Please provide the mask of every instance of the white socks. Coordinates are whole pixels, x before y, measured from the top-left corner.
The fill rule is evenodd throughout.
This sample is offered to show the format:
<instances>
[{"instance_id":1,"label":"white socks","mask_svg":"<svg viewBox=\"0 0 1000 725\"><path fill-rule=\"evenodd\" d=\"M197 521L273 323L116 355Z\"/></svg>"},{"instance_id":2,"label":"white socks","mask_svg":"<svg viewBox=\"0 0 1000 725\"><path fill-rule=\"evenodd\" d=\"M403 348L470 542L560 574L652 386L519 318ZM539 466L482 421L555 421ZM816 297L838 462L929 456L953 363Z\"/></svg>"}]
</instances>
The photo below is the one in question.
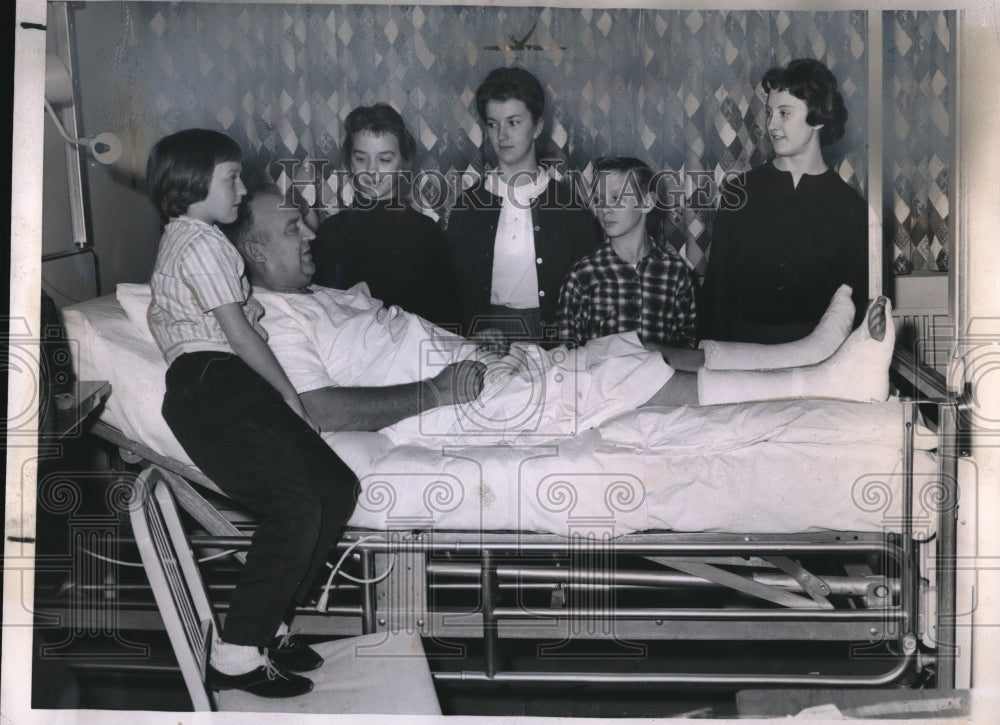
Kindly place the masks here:
<instances>
[{"instance_id":1,"label":"white socks","mask_svg":"<svg viewBox=\"0 0 1000 725\"><path fill-rule=\"evenodd\" d=\"M864 402L888 399L888 369L892 357L895 337L890 301L882 296L870 305L864 323L850 335L833 355L817 365L779 370L721 370L701 369L698 373L698 390L699 404L704 405L796 398L830 398ZM885 328L881 340L874 339L871 334Z\"/></svg>"},{"instance_id":2,"label":"white socks","mask_svg":"<svg viewBox=\"0 0 1000 725\"><path fill-rule=\"evenodd\" d=\"M260 666L266 666L269 661L266 655L258 647L230 644L216 637L213 642L210 658L211 665L217 671L227 675L240 675L251 671ZM289 633L288 623L282 622L274 637L280 637Z\"/></svg>"},{"instance_id":3,"label":"white socks","mask_svg":"<svg viewBox=\"0 0 1000 725\"><path fill-rule=\"evenodd\" d=\"M851 295L853 290L847 285L841 285L834 294L828 307L815 329L806 337L792 342L777 344L764 344L705 340L699 346L704 350L705 358L704 367L713 370L761 370L796 367L818 363L825 360L837 350L851 332L855 311Z\"/></svg>"},{"instance_id":4,"label":"white socks","mask_svg":"<svg viewBox=\"0 0 1000 725\"><path fill-rule=\"evenodd\" d=\"M211 650L210 661L212 667L220 673L228 675L240 675L251 671L260 666L265 666L269 663L267 658L258 647L238 645L227 643L219 639L215 639Z\"/></svg>"}]
</instances>

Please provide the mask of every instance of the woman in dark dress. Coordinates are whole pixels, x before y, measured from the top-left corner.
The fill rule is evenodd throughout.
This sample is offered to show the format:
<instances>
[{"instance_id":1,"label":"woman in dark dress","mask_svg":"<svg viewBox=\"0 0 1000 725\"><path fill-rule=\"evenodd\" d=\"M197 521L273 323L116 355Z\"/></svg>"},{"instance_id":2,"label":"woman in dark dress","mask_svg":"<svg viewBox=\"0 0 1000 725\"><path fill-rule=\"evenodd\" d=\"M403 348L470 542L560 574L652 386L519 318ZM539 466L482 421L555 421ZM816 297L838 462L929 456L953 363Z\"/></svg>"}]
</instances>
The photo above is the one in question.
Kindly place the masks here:
<instances>
[{"instance_id":1,"label":"woman in dark dress","mask_svg":"<svg viewBox=\"0 0 1000 725\"><path fill-rule=\"evenodd\" d=\"M431 218L417 211L409 203L405 192L417 144L399 114L385 103L355 108L346 119L342 157L352 183L350 206L320 223L313 246L313 256L316 266L313 282L323 286L345 289L359 282L366 282L371 294L387 306L396 305L441 326L454 326L459 322L454 282L446 238L443 232Z\"/></svg>"},{"instance_id":2,"label":"woman in dark dress","mask_svg":"<svg viewBox=\"0 0 1000 725\"><path fill-rule=\"evenodd\" d=\"M724 184L714 226L702 299L699 304L700 338L769 343L790 341L807 335L817 324L834 292L842 284L850 285L858 322L868 303L868 230L866 201L824 162L822 148L843 136L847 113L835 76L821 62L811 59L797 59L782 67L769 69L761 82L767 94L767 128L775 153L774 159Z\"/></svg>"}]
</instances>

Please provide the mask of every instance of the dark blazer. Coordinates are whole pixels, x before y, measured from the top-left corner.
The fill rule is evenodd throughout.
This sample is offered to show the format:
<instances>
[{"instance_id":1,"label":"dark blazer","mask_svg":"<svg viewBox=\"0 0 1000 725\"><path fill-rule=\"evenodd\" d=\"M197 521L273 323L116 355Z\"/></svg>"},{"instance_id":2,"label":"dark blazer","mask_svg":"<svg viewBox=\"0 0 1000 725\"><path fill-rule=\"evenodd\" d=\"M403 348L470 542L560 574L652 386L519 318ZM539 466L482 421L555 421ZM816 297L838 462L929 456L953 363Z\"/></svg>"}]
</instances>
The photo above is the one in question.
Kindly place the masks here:
<instances>
[{"instance_id":1,"label":"dark blazer","mask_svg":"<svg viewBox=\"0 0 1000 725\"><path fill-rule=\"evenodd\" d=\"M596 249L602 237L597 219L575 194L568 183L551 180L542 195L533 202L531 209L533 226L540 311L543 325L555 325L560 287L573 264ZM481 181L460 196L452 210L448 223L447 233L464 332L467 336L476 332L476 318L489 314L494 247L502 199L488 192Z\"/></svg>"}]
</instances>

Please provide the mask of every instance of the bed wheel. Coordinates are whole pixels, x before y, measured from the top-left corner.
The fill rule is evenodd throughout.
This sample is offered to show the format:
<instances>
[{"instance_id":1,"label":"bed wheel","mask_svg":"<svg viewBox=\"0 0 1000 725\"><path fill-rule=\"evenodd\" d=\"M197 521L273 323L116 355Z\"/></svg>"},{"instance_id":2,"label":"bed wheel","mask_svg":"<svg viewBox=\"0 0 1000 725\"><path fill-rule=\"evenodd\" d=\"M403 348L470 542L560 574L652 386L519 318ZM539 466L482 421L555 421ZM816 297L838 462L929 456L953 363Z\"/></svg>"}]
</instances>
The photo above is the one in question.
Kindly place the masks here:
<instances>
[{"instance_id":1,"label":"bed wheel","mask_svg":"<svg viewBox=\"0 0 1000 725\"><path fill-rule=\"evenodd\" d=\"M916 689L926 689L935 687L937 679L936 662L934 657L929 657L918 653L917 662L917 670L912 679L911 688Z\"/></svg>"},{"instance_id":2,"label":"bed wheel","mask_svg":"<svg viewBox=\"0 0 1000 725\"><path fill-rule=\"evenodd\" d=\"M935 687L937 681L936 658L932 655L918 652L913 665L896 683L897 689L927 689Z\"/></svg>"}]
</instances>

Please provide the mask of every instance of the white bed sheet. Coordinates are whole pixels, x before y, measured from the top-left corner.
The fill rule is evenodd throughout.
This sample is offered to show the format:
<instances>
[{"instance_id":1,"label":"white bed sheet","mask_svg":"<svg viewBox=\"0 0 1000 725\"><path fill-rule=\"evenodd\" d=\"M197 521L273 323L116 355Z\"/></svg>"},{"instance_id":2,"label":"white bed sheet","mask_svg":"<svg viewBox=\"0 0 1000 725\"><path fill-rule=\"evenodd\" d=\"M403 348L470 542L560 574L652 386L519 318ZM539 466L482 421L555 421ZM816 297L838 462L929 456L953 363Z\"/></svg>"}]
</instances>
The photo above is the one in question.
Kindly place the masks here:
<instances>
[{"instance_id":1,"label":"white bed sheet","mask_svg":"<svg viewBox=\"0 0 1000 725\"><path fill-rule=\"evenodd\" d=\"M641 409L621 414L575 436L520 444L452 445L438 439L396 446L385 433L336 433L323 436L359 477L363 489L351 525L369 528L433 528L468 530L516 530L611 537L649 529L754 533L791 533L816 530L875 531L898 530L902 504L902 424L899 402L862 403L822 400L797 400L708 407ZM148 331L132 324L113 294L62 310L79 378L109 380L113 390L100 417L126 435L166 456L191 464L160 416L166 366ZM933 531L936 514L931 508L937 479L932 453L936 438L923 429L917 434L915 511L918 530Z\"/></svg>"}]
</instances>

